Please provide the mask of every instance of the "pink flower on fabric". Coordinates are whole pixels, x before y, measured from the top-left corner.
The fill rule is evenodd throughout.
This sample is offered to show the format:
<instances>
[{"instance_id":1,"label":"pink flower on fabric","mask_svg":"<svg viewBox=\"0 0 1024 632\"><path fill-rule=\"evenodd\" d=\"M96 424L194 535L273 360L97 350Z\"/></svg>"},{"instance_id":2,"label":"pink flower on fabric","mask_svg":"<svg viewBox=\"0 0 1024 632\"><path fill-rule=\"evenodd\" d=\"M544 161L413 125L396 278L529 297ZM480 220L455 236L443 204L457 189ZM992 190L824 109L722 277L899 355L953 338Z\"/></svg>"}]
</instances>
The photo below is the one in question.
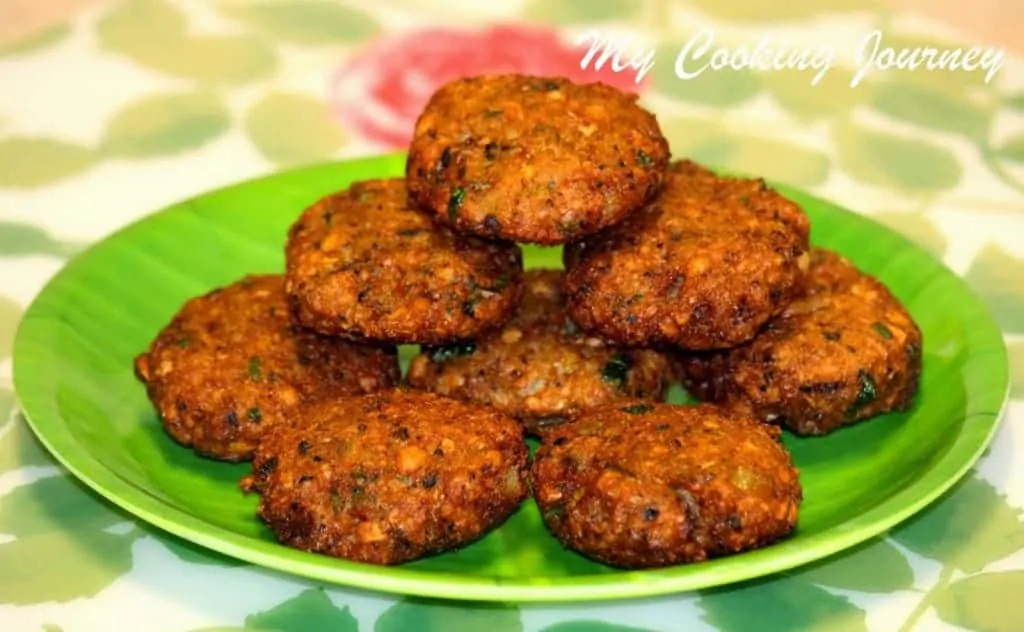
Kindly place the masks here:
<instances>
[{"instance_id":1,"label":"pink flower on fabric","mask_svg":"<svg viewBox=\"0 0 1024 632\"><path fill-rule=\"evenodd\" d=\"M415 121L433 92L443 84L462 76L485 74L516 73L566 77L578 82L602 82L630 92L640 92L646 84L635 84L633 72L614 73L607 63L599 72L592 67L582 70L579 63L588 48L565 41L556 30L538 26L505 24L478 30L431 28L393 35L375 41L352 57L336 71L332 79L329 97L334 114L340 123L369 140L389 148L404 149L411 139Z\"/></svg>"},{"instance_id":2,"label":"pink flower on fabric","mask_svg":"<svg viewBox=\"0 0 1024 632\"><path fill-rule=\"evenodd\" d=\"M0 43L5 45L24 41L38 36L67 23L78 17L81 13L95 5L100 4L101 0L0 0Z\"/></svg>"}]
</instances>

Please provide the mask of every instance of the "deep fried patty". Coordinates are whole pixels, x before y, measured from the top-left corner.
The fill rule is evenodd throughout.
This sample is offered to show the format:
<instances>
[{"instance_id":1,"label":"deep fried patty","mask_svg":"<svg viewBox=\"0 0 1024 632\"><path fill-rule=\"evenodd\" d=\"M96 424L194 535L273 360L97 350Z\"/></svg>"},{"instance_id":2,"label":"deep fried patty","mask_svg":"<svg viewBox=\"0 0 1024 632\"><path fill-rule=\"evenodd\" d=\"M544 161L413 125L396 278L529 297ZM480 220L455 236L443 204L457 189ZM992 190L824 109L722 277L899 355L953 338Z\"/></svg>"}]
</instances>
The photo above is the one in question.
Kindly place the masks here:
<instances>
[{"instance_id":1,"label":"deep fried patty","mask_svg":"<svg viewBox=\"0 0 1024 632\"><path fill-rule=\"evenodd\" d=\"M576 84L564 78L503 75L461 78L443 86L432 96L417 122L407 161L407 177L410 193L418 204L452 226L486 237L549 245L565 243L615 223L636 210L657 191L669 159L669 148L653 114L636 104L637 97L600 83Z\"/></svg>"},{"instance_id":2,"label":"deep fried patty","mask_svg":"<svg viewBox=\"0 0 1024 632\"><path fill-rule=\"evenodd\" d=\"M300 549L361 562L392 565L460 547L476 539L506 520L528 495L528 452L518 423L497 411L423 392L394 390L313 405L300 411L293 424L279 425L264 436L253 462L253 475L242 482L243 489L261 494L258 513L281 543Z\"/></svg>"},{"instance_id":3,"label":"deep fried patty","mask_svg":"<svg viewBox=\"0 0 1024 632\"><path fill-rule=\"evenodd\" d=\"M626 345L674 344L688 349L726 348L750 340L764 323L781 312L804 289L808 259L809 221L799 207L759 180L720 177L688 160L672 164L659 197L618 225L566 247L564 256L569 313L582 328Z\"/></svg>"},{"instance_id":4,"label":"deep fried patty","mask_svg":"<svg viewBox=\"0 0 1024 632\"><path fill-rule=\"evenodd\" d=\"M532 465L531 479L535 497L547 527L566 547L598 561L622 568L653 568L701 561L761 547L788 536L795 529L802 492L796 468L778 439L780 430L745 416L730 415L713 405L679 406L638 401L628 405L608 405L585 413L578 421L562 425L546 435Z\"/></svg>"},{"instance_id":5,"label":"deep fried patty","mask_svg":"<svg viewBox=\"0 0 1024 632\"><path fill-rule=\"evenodd\" d=\"M409 206L403 178L357 182L347 190L323 198L306 210L290 229L286 248L287 288L300 323L326 334L342 335L352 339L401 344L440 344L474 337L491 328L499 326L510 317L521 292L522 250L513 243L488 241L456 233Z\"/></svg>"},{"instance_id":6,"label":"deep fried patty","mask_svg":"<svg viewBox=\"0 0 1024 632\"><path fill-rule=\"evenodd\" d=\"M397 350L392 346L366 346L322 336L293 326L280 275L250 275L232 284L187 301L146 351L135 358L135 369L171 438L202 455L226 461L249 460L261 435L284 418L302 401L369 392L396 385L400 378Z\"/></svg>"},{"instance_id":7,"label":"deep fried patty","mask_svg":"<svg viewBox=\"0 0 1024 632\"><path fill-rule=\"evenodd\" d=\"M922 333L897 298L878 280L857 270L849 261L832 252L814 248L807 297L792 303L783 315L773 321L751 343L723 352L683 355L682 364L687 389L699 399L716 401L748 411L765 421L778 423L801 435L821 435L857 421L888 412L909 409L916 395L921 367Z\"/></svg>"},{"instance_id":8,"label":"deep fried patty","mask_svg":"<svg viewBox=\"0 0 1024 632\"><path fill-rule=\"evenodd\" d=\"M460 399L488 404L518 418L533 435L587 409L607 402L638 398L663 399L672 378L672 363L666 355L652 350L619 348L580 332L566 314L561 289L563 273L557 270L530 270L525 273L523 298L513 319L504 328L468 344L426 349L411 362L407 378L410 385Z\"/></svg>"}]
</instances>

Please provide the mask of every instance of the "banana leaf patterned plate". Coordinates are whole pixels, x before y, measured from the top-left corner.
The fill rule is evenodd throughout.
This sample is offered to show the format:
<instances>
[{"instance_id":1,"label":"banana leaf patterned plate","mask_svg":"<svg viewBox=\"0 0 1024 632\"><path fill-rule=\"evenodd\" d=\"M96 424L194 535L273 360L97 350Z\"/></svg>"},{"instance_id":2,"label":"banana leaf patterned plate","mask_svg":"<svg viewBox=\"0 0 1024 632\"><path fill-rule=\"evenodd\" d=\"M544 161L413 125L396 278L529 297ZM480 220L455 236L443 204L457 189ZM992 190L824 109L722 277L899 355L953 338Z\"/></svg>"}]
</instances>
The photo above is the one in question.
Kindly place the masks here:
<instances>
[{"instance_id":1,"label":"banana leaf patterned plate","mask_svg":"<svg viewBox=\"0 0 1024 632\"><path fill-rule=\"evenodd\" d=\"M132 360L186 299L232 281L248 272L281 272L285 232L304 205L355 180L404 174L404 154L301 168L205 194L154 214L114 234L74 259L52 279L28 310L17 333L13 360L16 390L31 427L57 459L95 491L148 522L208 548L264 566L328 582L402 594L469 600L536 602L601 600L672 593L736 582L793 568L855 545L898 524L938 497L968 471L992 439L1008 395L1007 355L1000 331L979 299L940 262L899 235L859 215L798 191L779 188L802 204L812 220L812 241L836 250L887 284L909 309L924 331L924 368L917 405L909 412L884 416L819 439L784 438L801 473L805 496L796 533L788 540L760 550L698 564L650 571L624 571L605 567L562 549L544 528L534 504L529 500L506 524L465 549L397 567L362 565L279 546L254 514L258 498L241 494L236 482L249 471L247 464L228 465L198 458L165 435L132 369ZM525 248L528 266L559 266L558 249ZM681 389L672 397L685 401Z\"/></svg>"}]
</instances>

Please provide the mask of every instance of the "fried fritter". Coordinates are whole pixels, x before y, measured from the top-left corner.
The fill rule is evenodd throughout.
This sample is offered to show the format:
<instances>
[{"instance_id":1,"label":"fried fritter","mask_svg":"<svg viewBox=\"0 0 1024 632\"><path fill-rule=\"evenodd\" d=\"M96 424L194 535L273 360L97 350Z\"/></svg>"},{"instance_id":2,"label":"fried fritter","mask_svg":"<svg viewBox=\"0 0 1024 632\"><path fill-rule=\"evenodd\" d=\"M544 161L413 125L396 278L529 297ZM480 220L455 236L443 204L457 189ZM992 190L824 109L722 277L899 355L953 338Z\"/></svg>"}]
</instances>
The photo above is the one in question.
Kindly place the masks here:
<instances>
[{"instance_id":1,"label":"fried fritter","mask_svg":"<svg viewBox=\"0 0 1024 632\"><path fill-rule=\"evenodd\" d=\"M809 222L800 207L767 186L764 181L721 177L691 161L673 162L658 198L619 224L565 248L566 286L569 313L581 328L622 344L642 346L664 344L699 350L731 347L752 339L758 330L804 290L808 261Z\"/></svg>"},{"instance_id":2,"label":"fried fritter","mask_svg":"<svg viewBox=\"0 0 1024 632\"><path fill-rule=\"evenodd\" d=\"M566 314L561 287L564 274L559 270L535 270L525 272L523 297L516 314L505 327L469 343L446 347L426 348L412 360L407 376L410 385L460 399L488 404L518 418L530 433L536 435L562 421L573 418L586 409L608 402L640 398L663 399L674 376L672 363L666 355L653 350L620 348L580 332Z\"/></svg>"},{"instance_id":3,"label":"fried fritter","mask_svg":"<svg viewBox=\"0 0 1024 632\"><path fill-rule=\"evenodd\" d=\"M201 455L225 461L249 460L260 437L305 400L365 393L396 385L400 378L397 350L394 346L367 346L325 337L294 327L280 275L249 275L234 283L187 301L145 352L135 358L135 374L143 382L169 436Z\"/></svg>"},{"instance_id":4,"label":"fried fritter","mask_svg":"<svg viewBox=\"0 0 1024 632\"><path fill-rule=\"evenodd\" d=\"M528 495L528 450L515 420L487 407L460 402L428 393L398 389L355 398L321 402L299 411L293 423L276 426L262 440L253 463L253 475L242 481L243 489L261 494L258 513L283 545L350 560L383 565L398 564L467 545L505 521Z\"/></svg>"},{"instance_id":5,"label":"fried fritter","mask_svg":"<svg viewBox=\"0 0 1024 632\"><path fill-rule=\"evenodd\" d=\"M636 103L637 97L601 83L577 84L564 78L511 75L464 77L442 86L429 101L417 122L407 161L407 181L412 198L442 221L464 231L491 238L550 245L565 243L620 221L656 193L668 164L670 150L654 116Z\"/></svg>"},{"instance_id":6,"label":"fried fritter","mask_svg":"<svg viewBox=\"0 0 1024 632\"><path fill-rule=\"evenodd\" d=\"M530 470L535 498L550 531L568 548L600 562L623 568L655 568L701 561L766 546L788 536L795 530L802 493L797 472L779 440L780 430L749 417L731 415L712 405L683 406L637 401L629 405L615 404L588 411L577 420L554 429L545 437Z\"/></svg>"},{"instance_id":7,"label":"fried fritter","mask_svg":"<svg viewBox=\"0 0 1024 632\"><path fill-rule=\"evenodd\" d=\"M513 243L486 241L457 233L432 221L429 216L409 206L403 179L360 181L346 190L323 198L306 210L290 229L286 249L286 287L300 323L317 331L356 340L398 344L443 344L476 336L509 320L521 293L522 250Z\"/></svg>"},{"instance_id":8,"label":"fried fritter","mask_svg":"<svg viewBox=\"0 0 1024 632\"><path fill-rule=\"evenodd\" d=\"M914 402L922 365L923 334L897 298L876 279L857 270L849 261L833 252L814 248L807 296L791 304L781 316L771 322L751 343L723 352L688 354L681 356L685 387L699 399L714 401L748 412L767 422L779 424L800 435L824 435L839 428L886 412L907 410Z\"/></svg>"}]
</instances>

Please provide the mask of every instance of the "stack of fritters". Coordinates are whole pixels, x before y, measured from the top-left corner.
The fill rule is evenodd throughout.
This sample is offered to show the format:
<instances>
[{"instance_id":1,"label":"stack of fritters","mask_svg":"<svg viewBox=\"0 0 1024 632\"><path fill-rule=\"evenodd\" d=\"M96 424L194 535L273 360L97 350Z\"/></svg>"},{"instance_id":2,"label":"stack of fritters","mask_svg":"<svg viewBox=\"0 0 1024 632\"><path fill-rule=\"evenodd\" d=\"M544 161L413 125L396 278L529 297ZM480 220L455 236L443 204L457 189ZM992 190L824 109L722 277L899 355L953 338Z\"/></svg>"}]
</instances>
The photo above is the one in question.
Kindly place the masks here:
<instances>
[{"instance_id":1,"label":"stack of fritters","mask_svg":"<svg viewBox=\"0 0 1024 632\"><path fill-rule=\"evenodd\" d=\"M241 486L261 495L258 514L281 542L297 548L368 563L395 564L464 546L505 522L532 490L548 528L567 548L614 566L642 568L694 562L764 546L794 532L802 493L796 470L780 441L780 424L800 434L817 434L912 404L920 368L921 334L891 293L835 254L810 248L810 223L798 205L756 179L723 178L688 160L673 161L655 118L630 95L601 84L578 85L560 78L507 75L457 79L436 91L417 122L404 178L362 181L321 199L302 212L287 234L285 274L250 277L188 302L135 364L170 437L206 456L231 461L253 459L253 472ZM520 243L563 246L565 270L524 270ZM680 376L694 395L711 403L683 407L664 403L670 383ZM396 345L421 346L401 385ZM543 440L531 465L524 439L529 433Z\"/></svg>"}]
</instances>

